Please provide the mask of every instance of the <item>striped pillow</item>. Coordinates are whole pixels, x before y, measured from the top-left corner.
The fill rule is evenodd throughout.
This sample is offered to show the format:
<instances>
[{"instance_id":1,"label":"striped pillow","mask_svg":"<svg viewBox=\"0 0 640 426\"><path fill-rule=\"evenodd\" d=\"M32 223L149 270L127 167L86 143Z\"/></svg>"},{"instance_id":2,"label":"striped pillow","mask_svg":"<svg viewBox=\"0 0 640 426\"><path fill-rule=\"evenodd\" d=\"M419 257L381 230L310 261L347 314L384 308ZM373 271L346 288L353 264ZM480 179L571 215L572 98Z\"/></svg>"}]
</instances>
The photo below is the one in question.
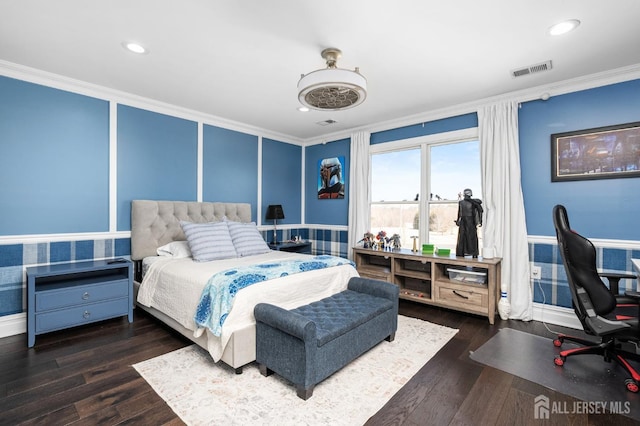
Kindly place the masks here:
<instances>
[{"instance_id":1,"label":"striped pillow","mask_svg":"<svg viewBox=\"0 0 640 426\"><path fill-rule=\"evenodd\" d=\"M270 252L270 249L258 230L257 229L255 222L247 223L228 221L227 224L236 251L239 256L248 256Z\"/></svg>"},{"instance_id":2,"label":"striped pillow","mask_svg":"<svg viewBox=\"0 0 640 426\"><path fill-rule=\"evenodd\" d=\"M226 222L208 223L194 223L181 221L180 224L185 234L194 261L203 262L222 259L233 258L238 256L234 247Z\"/></svg>"}]
</instances>

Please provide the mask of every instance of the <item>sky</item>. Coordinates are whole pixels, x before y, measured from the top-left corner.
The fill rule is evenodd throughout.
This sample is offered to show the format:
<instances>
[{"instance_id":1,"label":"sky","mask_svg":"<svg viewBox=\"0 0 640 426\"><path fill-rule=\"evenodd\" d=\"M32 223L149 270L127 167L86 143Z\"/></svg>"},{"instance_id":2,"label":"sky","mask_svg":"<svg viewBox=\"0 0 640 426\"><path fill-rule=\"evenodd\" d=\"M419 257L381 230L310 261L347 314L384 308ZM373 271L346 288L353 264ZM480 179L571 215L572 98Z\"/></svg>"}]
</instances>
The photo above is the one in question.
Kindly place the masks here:
<instances>
[{"instance_id":1,"label":"sky","mask_svg":"<svg viewBox=\"0 0 640 426\"><path fill-rule=\"evenodd\" d=\"M474 198L481 198L481 183L479 145L478 141L430 146L431 167L429 172L430 186L434 199L438 194L442 199L457 200L459 194L466 188L471 188ZM420 191L420 148L372 155L372 201L412 201Z\"/></svg>"}]
</instances>

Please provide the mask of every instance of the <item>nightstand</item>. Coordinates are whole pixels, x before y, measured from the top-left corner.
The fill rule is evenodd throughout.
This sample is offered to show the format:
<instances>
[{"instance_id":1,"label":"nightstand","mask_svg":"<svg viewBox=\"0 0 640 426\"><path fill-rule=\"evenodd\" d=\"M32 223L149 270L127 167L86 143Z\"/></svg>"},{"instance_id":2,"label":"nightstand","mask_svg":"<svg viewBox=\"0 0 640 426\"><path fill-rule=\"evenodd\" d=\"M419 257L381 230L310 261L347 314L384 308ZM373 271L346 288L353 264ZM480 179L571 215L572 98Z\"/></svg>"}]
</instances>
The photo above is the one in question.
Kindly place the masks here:
<instances>
[{"instance_id":1,"label":"nightstand","mask_svg":"<svg viewBox=\"0 0 640 426\"><path fill-rule=\"evenodd\" d=\"M300 243L292 242L280 242L276 244L269 243L269 247L273 250L292 252L298 253L311 254L311 242L298 242Z\"/></svg>"},{"instance_id":2,"label":"nightstand","mask_svg":"<svg viewBox=\"0 0 640 426\"><path fill-rule=\"evenodd\" d=\"M107 260L53 264L26 268L27 278L27 323L28 347L34 347L36 335L121 316L127 315L129 322L133 322L133 272L132 263L125 259L109 259Z\"/></svg>"}]
</instances>

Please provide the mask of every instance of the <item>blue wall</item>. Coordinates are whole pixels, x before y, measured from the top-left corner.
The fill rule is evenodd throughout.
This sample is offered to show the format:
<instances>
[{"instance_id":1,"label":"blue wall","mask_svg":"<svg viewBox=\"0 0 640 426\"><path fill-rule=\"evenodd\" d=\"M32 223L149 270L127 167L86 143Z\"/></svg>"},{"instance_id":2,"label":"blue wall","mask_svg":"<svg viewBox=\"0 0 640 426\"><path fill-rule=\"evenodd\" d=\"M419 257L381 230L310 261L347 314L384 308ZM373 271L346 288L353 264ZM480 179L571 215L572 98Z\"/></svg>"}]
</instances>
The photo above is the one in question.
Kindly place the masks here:
<instances>
[{"instance_id":1,"label":"blue wall","mask_svg":"<svg viewBox=\"0 0 640 426\"><path fill-rule=\"evenodd\" d=\"M121 231L131 230L131 200L138 199L195 201L197 194L197 123L161 114L118 104L118 175L117 208L118 212L117 229Z\"/></svg>"},{"instance_id":2,"label":"blue wall","mask_svg":"<svg viewBox=\"0 0 640 426\"><path fill-rule=\"evenodd\" d=\"M375 144L406 139L416 137L436 134L476 127L478 124L476 112L462 115L403 127L379 132L371 134L370 143Z\"/></svg>"},{"instance_id":3,"label":"blue wall","mask_svg":"<svg viewBox=\"0 0 640 426\"><path fill-rule=\"evenodd\" d=\"M264 217L269 204L281 204L286 218L278 223L287 224L298 224L302 222L301 211L302 183L302 147L264 138L262 144L262 211L263 217L262 223L271 224L271 221L267 221Z\"/></svg>"},{"instance_id":4,"label":"blue wall","mask_svg":"<svg viewBox=\"0 0 640 426\"><path fill-rule=\"evenodd\" d=\"M258 137L243 133L209 125L205 125L203 131L203 201L236 202L251 203L251 216L255 220L257 216L258 154Z\"/></svg>"},{"instance_id":5,"label":"blue wall","mask_svg":"<svg viewBox=\"0 0 640 426\"><path fill-rule=\"evenodd\" d=\"M0 235L12 235L109 231L109 102L0 76Z\"/></svg>"},{"instance_id":6,"label":"blue wall","mask_svg":"<svg viewBox=\"0 0 640 426\"><path fill-rule=\"evenodd\" d=\"M86 233L87 238L50 237L48 241L31 243L0 242L0 316L23 312L24 268L31 265L130 255L130 239L94 234L130 230L130 205L132 199L147 199L195 201L198 196L198 122L124 105L116 106L117 135L110 135L110 102L61 90L0 76L0 219L0 237L41 234L46 241L46 235ZM278 199L286 206L287 220L294 225L301 222L301 146L264 139L263 159L259 158L258 136L202 124L202 201L246 202L252 205L252 218L256 221L258 214L259 163L286 165L276 173L265 174L262 186L265 203ZM321 249L332 233L317 235L305 228L281 230L287 235L297 235L310 240ZM112 169L117 173L115 229L110 229L110 182ZM110 166L110 140L116 140L117 152L116 164ZM346 253L346 247L329 245L337 250L334 254Z\"/></svg>"},{"instance_id":7,"label":"blue wall","mask_svg":"<svg viewBox=\"0 0 640 426\"><path fill-rule=\"evenodd\" d=\"M640 240L640 229L637 218L640 211L640 178L630 178L556 182L551 182L551 134L640 121L640 79L628 82L552 97L547 101L536 101L523 103L519 115L519 130L522 182L528 234L537 235L555 236L551 216L552 207L556 204L562 204L567 207L572 227L590 238L634 240Z\"/></svg>"},{"instance_id":8,"label":"blue wall","mask_svg":"<svg viewBox=\"0 0 640 426\"><path fill-rule=\"evenodd\" d=\"M0 236L22 236L34 234L101 233L110 231L109 188L109 101L94 98L0 76ZM348 224L348 196L359 189L349 187L350 139L304 147L304 183L301 179L303 148L263 137L261 157L258 136L203 124L202 195L204 201L250 202L254 220L272 203L284 204L287 228L278 230L280 241L296 235L311 241L315 252L346 255L348 231L342 229ZM554 97L546 101L523 102L519 115L522 182L529 235L553 236L550 210L555 203L564 203L568 208L573 226L589 238L640 240L640 232L635 219L639 206L640 178L550 183L550 134L636 121L640 121L640 80L628 82ZM130 230L130 200L137 198L196 200L197 196L197 122L123 105L117 105L117 231ZM52 236L51 241L25 244L0 243L0 315L22 311L24 266L28 265L115 256L128 256L130 239L106 237L88 240L58 241ZM372 144L462 129L477 126L477 116L473 113L371 134ZM530 244L530 259L543 266L543 287L549 291L548 303L567 305L566 288L553 244ZM345 200L317 200L318 159L344 156ZM629 256L640 256L640 251L600 247L603 270L630 271ZM303 225L301 203L304 191L304 221L315 229ZM261 187L262 206L257 204Z\"/></svg>"},{"instance_id":9,"label":"blue wall","mask_svg":"<svg viewBox=\"0 0 640 426\"><path fill-rule=\"evenodd\" d=\"M571 294L568 285L566 273L559 253L557 243L529 243L529 261L541 267L541 278L534 282L533 290L534 302L547 304L569 308L572 308ZM604 272L617 273L636 273L630 260L640 258L640 250L615 248L611 247L596 247L597 269ZM622 279L619 283L619 292L636 291L636 280L628 279Z\"/></svg>"},{"instance_id":10,"label":"blue wall","mask_svg":"<svg viewBox=\"0 0 640 426\"><path fill-rule=\"evenodd\" d=\"M306 223L311 224L336 225L348 225L348 206L349 194L358 188L349 188L350 148L350 139L343 139L338 141L307 147L305 153L305 192L306 196L305 203ZM344 156L345 162L343 173L343 178L345 185L345 199L318 199L317 195L318 191L318 161L327 158Z\"/></svg>"}]
</instances>

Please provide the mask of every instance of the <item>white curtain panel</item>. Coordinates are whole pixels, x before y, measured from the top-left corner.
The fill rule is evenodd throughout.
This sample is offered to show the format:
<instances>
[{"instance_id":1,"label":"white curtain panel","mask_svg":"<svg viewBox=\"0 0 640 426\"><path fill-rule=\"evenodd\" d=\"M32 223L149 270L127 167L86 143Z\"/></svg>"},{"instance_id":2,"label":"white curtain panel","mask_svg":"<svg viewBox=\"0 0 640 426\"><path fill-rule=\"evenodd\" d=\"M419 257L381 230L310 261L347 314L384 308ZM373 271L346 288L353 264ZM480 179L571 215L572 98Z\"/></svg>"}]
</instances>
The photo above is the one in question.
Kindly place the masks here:
<instances>
[{"instance_id":1,"label":"white curtain panel","mask_svg":"<svg viewBox=\"0 0 640 426\"><path fill-rule=\"evenodd\" d=\"M518 102L505 102L478 109L478 116L480 141L481 171L484 191L485 217L483 235L483 246L490 250L494 248L496 257L502 257L502 267L501 292L507 294L509 308L508 319L532 320L532 292L529 276L529 257L524 207L521 183L518 131Z\"/></svg>"},{"instance_id":2,"label":"white curtain panel","mask_svg":"<svg viewBox=\"0 0 640 426\"><path fill-rule=\"evenodd\" d=\"M358 132L351 135L350 156L349 198L348 227L349 259L354 259L352 248L356 246L358 242L369 229L369 199L370 195L369 186L369 155L370 133L366 132Z\"/></svg>"}]
</instances>

